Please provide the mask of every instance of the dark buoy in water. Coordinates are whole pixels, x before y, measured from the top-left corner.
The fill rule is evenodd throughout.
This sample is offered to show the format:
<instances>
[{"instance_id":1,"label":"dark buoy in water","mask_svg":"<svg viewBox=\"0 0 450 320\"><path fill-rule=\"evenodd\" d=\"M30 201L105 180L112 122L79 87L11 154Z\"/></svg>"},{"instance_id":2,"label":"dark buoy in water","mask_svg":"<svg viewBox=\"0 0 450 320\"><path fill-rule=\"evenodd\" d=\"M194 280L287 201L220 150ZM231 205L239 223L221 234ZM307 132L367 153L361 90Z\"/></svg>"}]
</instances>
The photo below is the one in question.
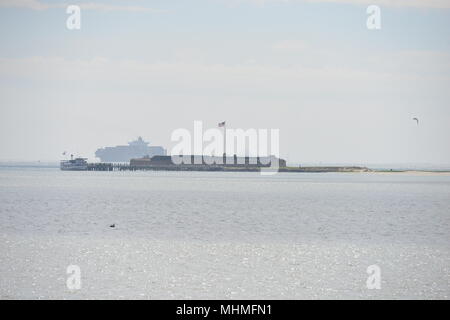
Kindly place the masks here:
<instances>
[{"instance_id":1,"label":"dark buoy in water","mask_svg":"<svg viewBox=\"0 0 450 320\"><path fill-rule=\"evenodd\" d=\"M110 226L111 228L115 228L115 224L111 224Z\"/></svg>"}]
</instances>

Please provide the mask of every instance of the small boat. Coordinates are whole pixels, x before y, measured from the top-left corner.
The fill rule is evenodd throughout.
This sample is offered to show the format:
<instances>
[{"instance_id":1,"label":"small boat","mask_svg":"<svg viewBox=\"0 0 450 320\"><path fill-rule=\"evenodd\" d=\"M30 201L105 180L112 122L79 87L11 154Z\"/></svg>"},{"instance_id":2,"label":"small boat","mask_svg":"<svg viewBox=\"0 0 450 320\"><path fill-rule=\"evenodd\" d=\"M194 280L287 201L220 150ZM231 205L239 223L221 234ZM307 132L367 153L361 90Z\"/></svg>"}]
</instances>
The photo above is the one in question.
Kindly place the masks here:
<instances>
[{"instance_id":1,"label":"small boat","mask_svg":"<svg viewBox=\"0 0 450 320\"><path fill-rule=\"evenodd\" d=\"M84 171L88 170L88 167L87 158L77 158L73 159L73 155L71 155L71 159L69 160L62 160L60 163L60 169L66 171Z\"/></svg>"}]
</instances>

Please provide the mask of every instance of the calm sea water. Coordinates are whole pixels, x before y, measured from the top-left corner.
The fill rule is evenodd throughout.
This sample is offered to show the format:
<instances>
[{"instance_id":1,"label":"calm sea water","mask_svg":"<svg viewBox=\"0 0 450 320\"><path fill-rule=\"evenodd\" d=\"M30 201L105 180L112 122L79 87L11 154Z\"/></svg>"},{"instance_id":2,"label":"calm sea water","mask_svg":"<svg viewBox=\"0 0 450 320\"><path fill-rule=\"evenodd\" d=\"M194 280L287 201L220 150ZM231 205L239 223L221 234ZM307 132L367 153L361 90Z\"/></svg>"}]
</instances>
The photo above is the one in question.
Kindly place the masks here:
<instances>
[{"instance_id":1,"label":"calm sea water","mask_svg":"<svg viewBox=\"0 0 450 320\"><path fill-rule=\"evenodd\" d=\"M268 177L253 173L181 172L62 172L56 169L26 169L2 168L0 174L0 298L114 298L210 298L270 299L287 298L433 298L448 299L450 295L450 176L442 175L353 173L337 174L280 174ZM78 265L81 271L82 287L78 290L68 290L66 268L70 265ZM378 265L381 271L381 289L368 289L366 285L369 265Z\"/></svg>"}]
</instances>

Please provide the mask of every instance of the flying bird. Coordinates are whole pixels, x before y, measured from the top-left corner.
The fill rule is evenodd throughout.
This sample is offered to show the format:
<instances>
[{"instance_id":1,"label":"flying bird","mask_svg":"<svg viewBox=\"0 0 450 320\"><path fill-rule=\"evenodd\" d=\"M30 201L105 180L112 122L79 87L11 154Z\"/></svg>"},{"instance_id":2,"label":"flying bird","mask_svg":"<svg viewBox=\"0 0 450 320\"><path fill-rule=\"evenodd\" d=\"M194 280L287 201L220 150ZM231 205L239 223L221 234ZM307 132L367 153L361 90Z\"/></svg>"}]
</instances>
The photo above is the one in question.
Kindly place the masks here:
<instances>
[{"instance_id":1,"label":"flying bird","mask_svg":"<svg viewBox=\"0 0 450 320\"><path fill-rule=\"evenodd\" d=\"M414 120L418 123L416 124L419 125L419 119L415 117L412 119Z\"/></svg>"}]
</instances>

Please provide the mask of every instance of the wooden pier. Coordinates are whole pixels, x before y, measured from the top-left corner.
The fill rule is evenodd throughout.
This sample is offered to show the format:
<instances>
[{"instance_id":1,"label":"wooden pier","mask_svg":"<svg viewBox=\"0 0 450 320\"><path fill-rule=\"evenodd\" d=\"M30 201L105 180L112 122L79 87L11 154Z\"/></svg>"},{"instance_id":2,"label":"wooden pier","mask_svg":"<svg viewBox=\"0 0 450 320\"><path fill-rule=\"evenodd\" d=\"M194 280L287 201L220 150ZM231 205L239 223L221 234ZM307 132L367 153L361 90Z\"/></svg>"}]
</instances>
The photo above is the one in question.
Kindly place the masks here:
<instances>
[{"instance_id":1,"label":"wooden pier","mask_svg":"<svg viewBox=\"0 0 450 320\"><path fill-rule=\"evenodd\" d=\"M121 171L130 170L130 166L127 164L106 163L105 163L89 163L87 166L87 170L90 171Z\"/></svg>"},{"instance_id":2,"label":"wooden pier","mask_svg":"<svg viewBox=\"0 0 450 320\"><path fill-rule=\"evenodd\" d=\"M86 170L89 171L228 171L229 169L222 166L208 166L204 165L194 166L176 165L166 166L132 166L128 164L106 163L89 163ZM247 168L247 171L259 171L259 168Z\"/></svg>"}]
</instances>

